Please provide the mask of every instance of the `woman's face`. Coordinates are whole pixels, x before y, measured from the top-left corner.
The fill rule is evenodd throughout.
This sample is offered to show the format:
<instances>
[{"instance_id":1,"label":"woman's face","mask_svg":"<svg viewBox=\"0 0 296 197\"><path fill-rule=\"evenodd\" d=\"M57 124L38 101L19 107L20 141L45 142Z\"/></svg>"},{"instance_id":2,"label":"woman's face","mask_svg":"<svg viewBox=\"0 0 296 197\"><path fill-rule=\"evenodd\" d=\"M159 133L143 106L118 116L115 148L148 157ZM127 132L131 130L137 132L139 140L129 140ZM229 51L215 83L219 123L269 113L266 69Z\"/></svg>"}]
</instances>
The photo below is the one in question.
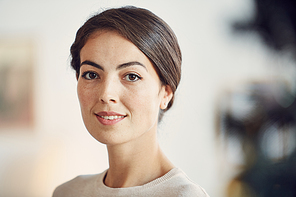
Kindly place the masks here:
<instances>
[{"instance_id":1,"label":"woman's face","mask_svg":"<svg viewBox=\"0 0 296 197\"><path fill-rule=\"evenodd\" d=\"M81 62L80 73L78 77L78 84L77 88L83 119L87 129L94 138L104 144L111 145L130 142L149 135L147 133L156 133L159 109L164 109L172 96L171 88L162 85L158 76L153 66L147 57L132 43L113 31L100 31L93 34L88 40L82 49L80 55Z\"/></svg>"}]
</instances>

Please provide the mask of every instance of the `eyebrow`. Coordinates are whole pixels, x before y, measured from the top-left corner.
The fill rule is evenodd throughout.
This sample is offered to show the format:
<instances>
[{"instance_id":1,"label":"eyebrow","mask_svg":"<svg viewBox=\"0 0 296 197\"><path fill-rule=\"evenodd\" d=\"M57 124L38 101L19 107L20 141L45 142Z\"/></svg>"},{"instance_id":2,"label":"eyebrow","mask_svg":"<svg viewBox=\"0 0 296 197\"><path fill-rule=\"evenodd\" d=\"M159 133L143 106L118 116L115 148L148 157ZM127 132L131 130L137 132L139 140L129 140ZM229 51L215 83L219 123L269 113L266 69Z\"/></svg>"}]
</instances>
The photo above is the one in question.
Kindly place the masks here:
<instances>
[{"instance_id":1,"label":"eyebrow","mask_svg":"<svg viewBox=\"0 0 296 197\"><path fill-rule=\"evenodd\" d=\"M121 64L118 66L117 66L116 70L118 70L131 66L138 65L143 67L144 68L148 71L145 65L137 61L131 61L133 62L129 62ZM88 60L84 61L80 64L80 68L83 65L88 65L93 66L103 71L104 71L103 67L98 64Z\"/></svg>"},{"instance_id":2,"label":"eyebrow","mask_svg":"<svg viewBox=\"0 0 296 197\"><path fill-rule=\"evenodd\" d=\"M120 65L115 69L117 70L122 69L130 66L139 65L146 69L148 71L146 67L146 66L141 63L136 61L132 61L132 62L125 63Z\"/></svg>"},{"instance_id":3,"label":"eyebrow","mask_svg":"<svg viewBox=\"0 0 296 197\"><path fill-rule=\"evenodd\" d=\"M85 61L84 61L80 64L80 68L82 65L90 65L95 67L104 71L103 67L102 67L99 65L91 61L87 60Z\"/></svg>"}]
</instances>

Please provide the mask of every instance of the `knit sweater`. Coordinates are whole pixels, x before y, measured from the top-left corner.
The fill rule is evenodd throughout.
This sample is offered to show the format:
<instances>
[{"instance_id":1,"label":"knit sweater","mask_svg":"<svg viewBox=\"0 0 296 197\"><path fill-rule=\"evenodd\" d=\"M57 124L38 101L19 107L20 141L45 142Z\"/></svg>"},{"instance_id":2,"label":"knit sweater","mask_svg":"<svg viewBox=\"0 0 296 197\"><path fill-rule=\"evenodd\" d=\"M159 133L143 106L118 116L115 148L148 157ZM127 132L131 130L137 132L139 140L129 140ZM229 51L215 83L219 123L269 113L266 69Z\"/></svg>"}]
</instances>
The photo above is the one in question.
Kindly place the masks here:
<instances>
[{"instance_id":1,"label":"knit sweater","mask_svg":"<svg viewBox=\"0 0 296 197\"><path fill-rule=\"evenodd\" d=\"M132 197L136 196L147 197L200 197L210 197L203 188L197 185L190 180L183 171L178 168L174 168L167 173L161 177L141 186L130 187L126 188L111 188L106 186L103 182L107 170L102 173L94 175L87 175L79 176L63 184L56 188L53 194L53 197Z\"/></svg>"}]
</instances>

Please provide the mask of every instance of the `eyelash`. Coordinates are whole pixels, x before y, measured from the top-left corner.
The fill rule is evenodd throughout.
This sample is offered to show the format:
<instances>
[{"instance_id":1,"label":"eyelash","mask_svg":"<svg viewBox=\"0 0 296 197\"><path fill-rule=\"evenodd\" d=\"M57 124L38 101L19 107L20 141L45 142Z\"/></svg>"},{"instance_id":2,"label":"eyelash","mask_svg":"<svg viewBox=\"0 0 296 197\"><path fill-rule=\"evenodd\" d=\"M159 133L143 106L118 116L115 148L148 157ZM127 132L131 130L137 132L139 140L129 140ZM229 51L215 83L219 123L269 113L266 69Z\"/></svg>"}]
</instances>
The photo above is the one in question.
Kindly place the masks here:
<instances>
[{"instance_id":1,"label":"eyelash","mask_svg":"<svg viewBox=\"0 0 296 197\"><path fill-rule=\"evenodd\" d=\"M87 80L92 80L98 78L99 76L97 73L89 71L87 71L83 73L82 76L84 78ZM91 78L88 76L86 76L90 74L94 74L95 76L95 78Z\"/></svg>"},{"instance_id":2,"label":"eyelash","mask_svg":"<svg viewBox=\"0 0 296 197\"><path fill-rule=\"evenodd\" d=\"M138 75L134 73L131 73L126 75L125 74L124 79L130 82L135 82L142 79L143 78ZM130 80L126 78L130 76L132 76L136 77L136 80Z\"/></svg>"},{"instance_id":3,"label":"eyelash","mask_svg":"<svg viewBox=\"0 0 296 197\"><path fill-rule=\"evenodd\" d=\"M124 79L130 82L135 82L142 79L143 78L138 75L139 74L132 73L128 74L127 73L124 77ZM84 78L87 80L93 80L98 78L100 76L96 73L91 71L87 71L83 73L82 76ZM135 80L131 80L127 78L129 77L132 76L136 78ZM94 78L92 78L89 76L87 75L90 75L91 74L95 75Z\"/></svg>"}]
</instances>

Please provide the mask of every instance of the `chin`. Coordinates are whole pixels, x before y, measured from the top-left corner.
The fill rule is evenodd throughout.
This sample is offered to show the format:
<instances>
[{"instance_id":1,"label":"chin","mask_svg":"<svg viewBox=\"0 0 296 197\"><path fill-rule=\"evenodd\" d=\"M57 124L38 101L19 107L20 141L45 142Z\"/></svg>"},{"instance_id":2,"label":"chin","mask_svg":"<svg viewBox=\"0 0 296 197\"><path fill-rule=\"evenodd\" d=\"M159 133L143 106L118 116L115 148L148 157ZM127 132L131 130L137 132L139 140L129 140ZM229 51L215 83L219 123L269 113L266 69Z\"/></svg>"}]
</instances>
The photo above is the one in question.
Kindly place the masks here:
<instances>
[{"instance_id":1,"label":"chin","mask_svg":"<svg viewBox=\"0 0 296 197\"><path fill-rule=\"evenodd\" d=\"M99 142L106 145L112 145L121 144L127 142L128 140L124 138L122 134L119 134L119 132L106 131L102 131L98 133L99 132L90 132L89 130L89 132L92 136L95 139Z\"/></svg>"}]
</instances>

